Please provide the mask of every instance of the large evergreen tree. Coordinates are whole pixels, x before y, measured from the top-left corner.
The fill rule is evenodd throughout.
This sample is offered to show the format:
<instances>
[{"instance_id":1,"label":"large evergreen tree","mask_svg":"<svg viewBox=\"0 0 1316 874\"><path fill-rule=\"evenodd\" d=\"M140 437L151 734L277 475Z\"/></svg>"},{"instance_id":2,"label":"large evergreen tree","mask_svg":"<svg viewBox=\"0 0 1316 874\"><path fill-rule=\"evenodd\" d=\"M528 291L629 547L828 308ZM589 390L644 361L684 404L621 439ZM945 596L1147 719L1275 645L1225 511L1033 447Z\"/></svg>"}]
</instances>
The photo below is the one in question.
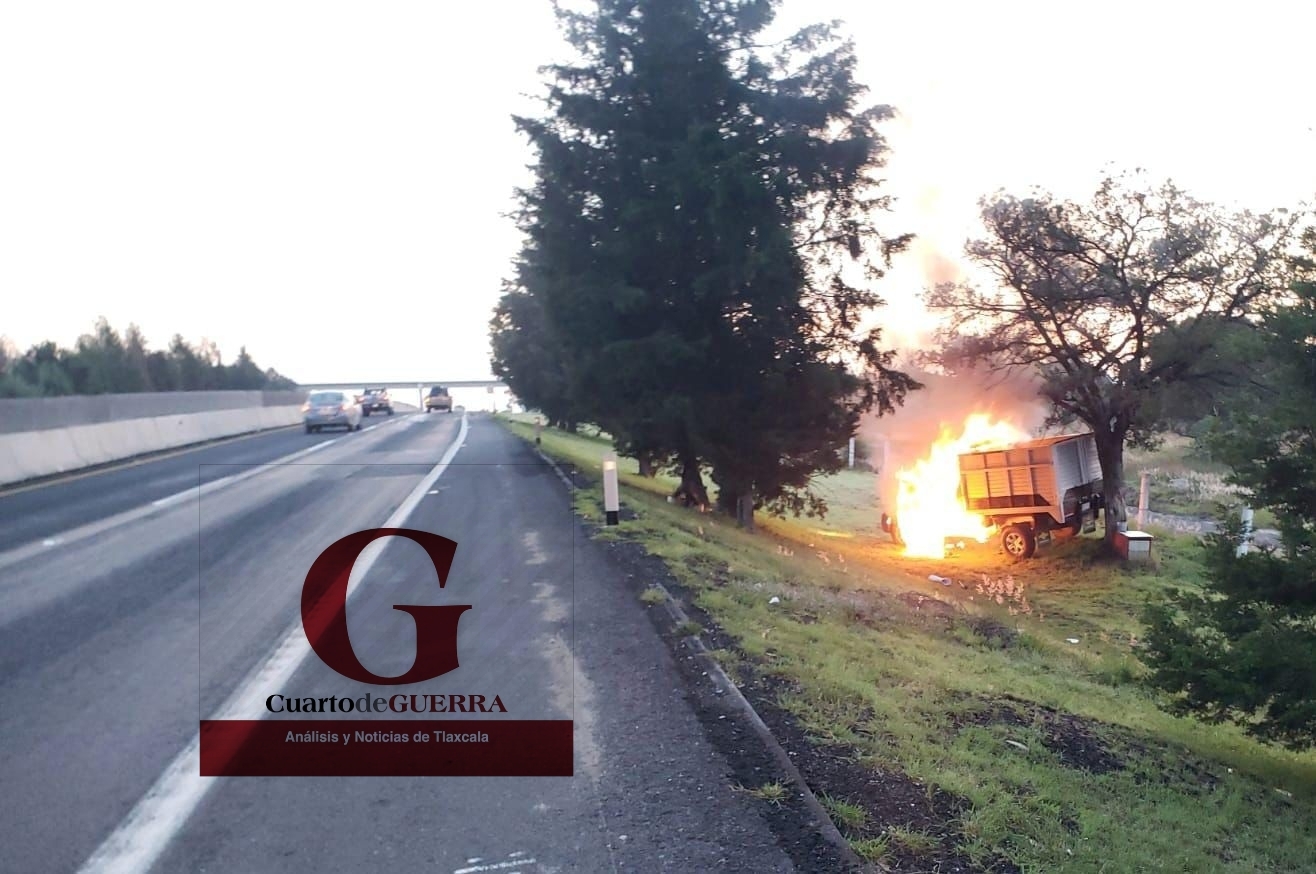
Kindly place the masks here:
<instances>
[{"instance_id":1,"label":"large evergreen tree","mask_svg":"<svg viewBox=\"0 0 1316 874\"><path fill-rule=\"evenodd\" d=\"M1254 506L1270 508L1279 520L1283 550L1237 552L1245 533L1236 518L1208 540L1207 555L1210 578L1204 590L1183 592L1150 608L1147 661L1153 669L1153 683L1176 694L1175 708L1217 721L1230 720L1243 724L1251 734L1302 749L1316 744L1316 233L1307 234L1311 257L1299 259L1293 301L1269 313L1263 324L1275 369L1270 376L1285 389L1273 395L1267 410L1244 408L1235 412L1209 442L1215 454L1233 465L1235 483L1244 488Z\"/></svg>"},{"instance_id":2,"label":"large evergreen tree","mask_svg":"<svg viewBox=\"0 0 1316 874\"><path fill-rule=\"evenodd\" d=\"M811 475L840 465L836 449L852 435L862 411L893 408L914 383L893 369L875 331L860 332L859 320L882 301L866 287L907 238L884 239L872 222L885 205L875 174L886 150L877 125L891 114L887 107L861 108L852 47L827 26L812 27L767 51L753 45L772 19L777 2L734 0L599 0L591 13L558 12L579 64L553 67L545 118L516 120L538 151L537 183L523 194L521 225L527 239L494 333L495 365L514 383L519 376L507 334L535 330L518 312L539 316L574 408L617 438L621 451L674 464L690 497L707 502L701 468L710 466L724 508L818 509L804 489ZM534 308L515 301L518 295L534 299Z\"/></svg>"}]
</instances>

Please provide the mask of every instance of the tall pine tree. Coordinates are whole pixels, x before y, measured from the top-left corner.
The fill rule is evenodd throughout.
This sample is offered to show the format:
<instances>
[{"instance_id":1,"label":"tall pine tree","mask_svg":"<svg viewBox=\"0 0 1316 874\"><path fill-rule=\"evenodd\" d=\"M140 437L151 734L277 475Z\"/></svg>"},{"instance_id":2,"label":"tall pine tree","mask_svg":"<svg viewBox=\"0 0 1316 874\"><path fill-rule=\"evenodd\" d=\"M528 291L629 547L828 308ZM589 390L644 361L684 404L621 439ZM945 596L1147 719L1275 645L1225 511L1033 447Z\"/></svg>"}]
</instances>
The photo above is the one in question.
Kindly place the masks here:
<instances>
[{"instance_id":1,"label":"tall pine tree","mask_svg":"<svg viewBox=\"0 0 1316 874\"><path fill-rule=\"evenodd\" d=\"M1209 440L1213 453L1233 466L1233 481L1244 489L1255 507L1272 509L1280 525L1283 547L1279 552L1252 551L1239 556L1237 548L1246 534L1237 519L1229 520L1222 532L1209 538L1206 554L1210 580L1202 591L1186 591L1150 608L1147 660L1154 684L1176 694L1173 707L1216 721L1235 721L1253 735L1301 749L1316 745L1316 233L1305 237L1310 256L1298 259L1292 301L1270 312L1262 325L1275 366L1268 375L1277 387L1265 412L1244 407Z\"/></svg>"},{"instance_id":2,"label":"tall pine tree","mask_svg":"<svg viewBox=\"0 0 1316 874\"><path fill-rule=\"evenodd\" d=\"M558 12L579 63L553 67L545 118L516 120L538 151L537 183L522 195L521 226L527 239L494 330L495 365L513 382L527 377L512 358L499 356L511 332L536 330L517 313L536 313L576 411L617 437L620 450L673 465L692 499L708 502L701 470L710 466L724 509L821 510L805 487L812 475L839 467L838 449L852 434L863 411L892 409L915 384L893 368L876 330L860 332L859 320L882 302L867 286L908 237L884 238L872 221L886 205L875 178L886 149L877 128L890 109L858 107L865 90L854 79L854 49L829 26L811 27L768 51L754 44L772 21L777 2L734 0L600 0L591 13ZM516 303L520 295L535 299L534 307Z\"/></svg>"}]
</instances>

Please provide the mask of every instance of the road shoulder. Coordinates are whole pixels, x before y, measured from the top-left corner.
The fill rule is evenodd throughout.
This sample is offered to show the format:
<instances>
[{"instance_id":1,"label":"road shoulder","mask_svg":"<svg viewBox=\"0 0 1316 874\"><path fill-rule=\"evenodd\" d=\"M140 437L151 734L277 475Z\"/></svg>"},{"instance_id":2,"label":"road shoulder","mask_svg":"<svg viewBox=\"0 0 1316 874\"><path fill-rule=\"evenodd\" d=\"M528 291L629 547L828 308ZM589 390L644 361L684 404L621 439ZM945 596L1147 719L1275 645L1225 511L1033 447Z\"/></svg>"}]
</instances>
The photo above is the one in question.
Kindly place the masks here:
<instances>
[{"instance_id":1,"label":"road shoulder","mask_svg":"<svg viewBox=\"0 0 1316 874\"><path fill-rule=\"evenodd\" d=\"M693 603L691 597L660 557L649 554L639 542L599 537L601 528L577 514L583 532L606 553L609 562L623 570L626 588L635 601L649 604L646 612L681 675L685 697L695 713L709 743L729 766L741 792L756 806L781 847L799 871L859 872L872 870L849 847L798 770L789 761L797 753L787 750L773 735L773 729L729 680L699 636L707 636L713 624ZM579 472L538 453L575 487L584 487L588 484ZM645 594L654 590L664 591L670 600L667 604L652 602ZM683 612L691 613L700 630L687 627ZM780 796L764 791L775 786L786 789ZM775 726L784 726L774 713L768 718Z\"/></svg>"}]
</instances>

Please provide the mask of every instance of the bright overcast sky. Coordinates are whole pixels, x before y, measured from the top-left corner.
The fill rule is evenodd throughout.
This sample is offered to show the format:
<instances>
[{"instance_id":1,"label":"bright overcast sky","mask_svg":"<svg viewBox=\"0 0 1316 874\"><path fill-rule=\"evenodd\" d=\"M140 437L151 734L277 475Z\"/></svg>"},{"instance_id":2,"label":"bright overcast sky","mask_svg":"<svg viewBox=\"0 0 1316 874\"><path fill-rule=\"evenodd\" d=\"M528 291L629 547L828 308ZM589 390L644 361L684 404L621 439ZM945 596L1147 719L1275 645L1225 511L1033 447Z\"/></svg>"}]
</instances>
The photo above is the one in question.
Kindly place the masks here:
<instances>
[{"instance_id":1,"label":"bright overcast sky","mask_svg":"<svg viewBox=\"0 0 1316 874\"><path fill-rule=\"evenodd\" d=\"M135 320L155 348L175 333L214 340L230 360L244 343L257 361L303 381L484 378L488 375L487 323L518 241L505 212L531 158L509 115L534 108L520 95L538 90L537 68L562 52L546 0L487 0L481 3L391 2L72 3L44 0L0 5L0 332L23 348L46 338L70 345L103 314L121 329ZM902 118L891 126L891 190L902 198L890 231L913 231L925 240L879 288L903 327L917 325L918 299L937 255L954 260L973 226L977 198L1003 185L1019 192L1034 184L1081 197L1108 161L1169 177L1200 196L1263 209L1316 195L1316 104L1310 99L1309 20L1301 4L865 2L861 0L785 0L782 25L841 18L854 39L873 101L896 105Z\"/></svg>"}]
</instances>

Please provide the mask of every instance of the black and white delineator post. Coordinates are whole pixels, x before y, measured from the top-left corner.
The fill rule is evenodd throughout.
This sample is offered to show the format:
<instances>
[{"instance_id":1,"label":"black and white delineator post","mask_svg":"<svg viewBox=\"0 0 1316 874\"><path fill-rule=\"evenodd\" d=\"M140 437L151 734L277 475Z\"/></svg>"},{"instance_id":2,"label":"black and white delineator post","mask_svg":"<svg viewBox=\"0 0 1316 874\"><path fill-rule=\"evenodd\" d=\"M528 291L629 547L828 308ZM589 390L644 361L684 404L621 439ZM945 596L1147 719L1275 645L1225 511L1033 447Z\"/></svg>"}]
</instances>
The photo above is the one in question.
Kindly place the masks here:
<instances>
[{"instance_id":1,"label":"black and white delineator post","mask_svg":"<svg viewBox=\"0 0 1316 874\"><path fill-rule=\"evenodd\" d=\"M614 526L619 524L619 500L618 467L617 456L613 453L609 453L604 456L603 467L604 500L607 525Z\"/></svg>"}]
</instances>

